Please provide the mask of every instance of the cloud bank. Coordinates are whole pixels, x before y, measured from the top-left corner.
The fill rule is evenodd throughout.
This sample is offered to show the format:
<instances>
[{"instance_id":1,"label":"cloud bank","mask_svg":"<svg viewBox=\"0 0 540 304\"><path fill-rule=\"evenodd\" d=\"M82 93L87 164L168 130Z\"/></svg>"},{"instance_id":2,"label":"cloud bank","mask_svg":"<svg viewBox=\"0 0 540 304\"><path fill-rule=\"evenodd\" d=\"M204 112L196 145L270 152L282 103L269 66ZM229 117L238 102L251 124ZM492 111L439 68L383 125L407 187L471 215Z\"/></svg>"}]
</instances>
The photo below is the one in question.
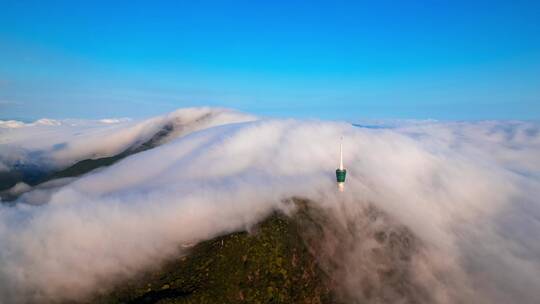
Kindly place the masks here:
<instances>
[{"instance_id":1,"label":"cloud bank","mask_svg":"<svg viewBox=\"0 0 540 304\"><path fill-rule=\"evenodd\" d=\"M237 122L255 120L254 116L219 108L191 108L176 111L166 115L156 117L141 121L133 121L129 119L76 120L70 119L63 120L41 119L31 123L25 123L18 121L0 121L0 168L29 167L36 167L49 170L56 170L64 168L84 159L93 159L112 156L131 148L135 148L149 140L161 130L168 128L172 133L162 140L164 142L194 131L218 125Z\"/></svg>"},{"instance_id":2,"label":"cloud bank","mask_svg":"<svg viewBox=\"0 0 540 304\"><path fill-rule=\"evenodd\" d=\"M311 121L259 119L229 111L209 109L189 109L141 122L123 122L109 126L68 128L47 144L38 140L44 134L29 128L22 133L2 132L3 146L9 148L10 158L2 151L3 159L36 160L16 151L41 150L58 167L89 156L113 154L152 134L166 123L181 117L181 131L156 148L132 155L111 166L72 180L55 182L47 187L26 192L14 205L0 205L0 302L17 303L75 300L100 290L110 283L153 265L178 252L178 245L208 239L221 234L248 228L275 210L291 211L283 201L291 197L305 197L342 223L359 222L350 233L346 254L340 261L343 270L342 293L358 301L384 302L389 297L367 298L359 286L378 274L365 275L372 268L367 253L377 247L361 227L369 207L374 206L388 217L377 225L400 225L411 231L421 244L412 261L411 280L429 292L429 301L440 303L535 303L540 297L540 208L540 137L538 124L522 122L439 123L407 124L381 129L355 127L346 123ZM336 192L334 172L337 163L339 138L343 135L348 176L345 193ZM56 152L53 147L58 141L65 142L68 150Z\"/></svg>"}]
</instances>

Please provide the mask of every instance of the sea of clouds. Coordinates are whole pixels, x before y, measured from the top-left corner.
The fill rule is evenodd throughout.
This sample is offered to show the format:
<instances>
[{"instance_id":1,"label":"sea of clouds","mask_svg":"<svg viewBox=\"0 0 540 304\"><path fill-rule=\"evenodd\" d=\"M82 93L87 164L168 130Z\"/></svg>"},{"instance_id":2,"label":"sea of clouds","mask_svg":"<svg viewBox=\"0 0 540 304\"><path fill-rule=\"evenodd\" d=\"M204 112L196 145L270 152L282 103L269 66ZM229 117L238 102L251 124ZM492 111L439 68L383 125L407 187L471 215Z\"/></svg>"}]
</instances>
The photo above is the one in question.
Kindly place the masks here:
<instances>
[{"instance_id":1,"label":"sea of clouds","mask_svg":"<svg viewBox=\"0 0 540 304\"><path fill-rule=\"evenodd\" d=\"M177 111L164 115L140 121L125 118L119 119L81 120L67 119L63 120L41 119L31 123L25 123L18 121L0 121L0 173L14 167L34 166L48 170L58 170L69 166L80 160L114 156L130 148L135 148L151 139L155 134L166 127L172 128L173 132L164 141L198 130L222 124L254 120L255 116L219 108L191 108Z\"/></svg>"},{"instance_id":2,"label":"sea of clouds","mask_svg":"<svg viewBox=\"0 0 540 304\"><path fill-rule=\"evenodd\" d=\"M150 138L166 124L175 125L175 131L158 147L132 155L109 167L75 178L51 182L47 187L26 188L14 204L0 204L0 303L54 302L80 299L178 253L179 245L193 243L229 232L247 229L275 210L293 211L283 201L291 197L305 197L345 223L361 215L367 205L374 206L411 231L423 245L413 262L412 279L430 293L429 302L442 303L538 303L540 295L540 127L537 123L514 121L397 123L385 128L364 128L341 122L283 119L263 119L223 109L199 108L181 110L145 121L65 122L27 125L11 121L0 129L0 163L7 172L16 164L29 163L53 169L61 169L83 159L114 155ZM367 300L357 285L370 267L358 264L371 262L361 257L371 242L351 243L349 257L339 261L349 271L344 274L342 288L349 299ZM336 191L334 170L337 165L339 138L344 136L345 162L348 173L345 193ZM382 296L369 299L375 303L398 300Z\"/></svg>"}]
</instances>

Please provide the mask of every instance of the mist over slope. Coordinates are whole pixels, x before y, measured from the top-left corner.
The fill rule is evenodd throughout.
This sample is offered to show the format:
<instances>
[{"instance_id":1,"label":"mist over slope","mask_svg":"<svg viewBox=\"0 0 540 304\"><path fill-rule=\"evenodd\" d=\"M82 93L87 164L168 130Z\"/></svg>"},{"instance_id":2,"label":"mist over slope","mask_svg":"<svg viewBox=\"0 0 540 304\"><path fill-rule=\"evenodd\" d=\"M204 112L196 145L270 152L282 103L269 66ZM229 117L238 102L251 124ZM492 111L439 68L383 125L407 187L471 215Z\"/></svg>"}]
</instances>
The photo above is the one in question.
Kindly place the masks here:
<instances>
[{"instance_id":1,"label":"mist over slope","mask_svg":"<svg viewBox=\"0 0 540 304\"><path fill-rule=\"evenodd\" d=\"M429 301L440 303L536 303L540 296L540 163L540 129L537 124L524 122L500 122L404 124L382 129L362 128L339 122L261 119L254 121L252 116L214 109L188 109L139 123L127 122L105 127L73 127L57 136L62 140L45 139L47 129L28 127L23 133L2 131L1 161L7 169L21 160L40 166L67 166L77 160L120 153L128 147L149 138L175 117L181 117L181 131L153 149L131 155L111 166L69 181L58 181L45 189L34 189L21 196L13 206L0 205L0 302L13 303L76 300L175 254L180 244L193 243L230 232L247 229L277 209L291 214L295 210L283 202L292 197L303 197L334 217L341 228L328 228L335 233L325 238L324 254L327 262L347 271L340 272L342 292L350 299L367 300L362 287L370 283L375 289L379 275L373 263L378 244L368 231L372 227L404 227L420 241L412 258L411 281L429 291ZM334 171L337 164L339 137L344 135L345 159L348 175L345 193L336 192ZM373 207L386 215L381 220L367 221ZM338 256L332 238L341 239ZM65 143L60 149L53 148L60 141ZM373 302L384 302L384 298L375 298ZM30 151L41 151L36 157Z\"/></svg>"},{"instance_id":2,"label":"mist over slope","mask_svg":"<svg viewBox=\"0 0 540 304\"><path fill-rule=\"evenodd\" d=\"M0 121L0 191L3 183L9 186L19 181L30 183L40 183L46 175L72 165L81 160L96 159L131 154L140 150L164 143L183 135L201 129L223 124L254 120L254 116L219 108L189 108L179 110L168 114L140 121L135 121L128 119L76 120L71 119L61 120L41 119L33 123L24 123L16 121Z\"/></svg>"}]
</instances>

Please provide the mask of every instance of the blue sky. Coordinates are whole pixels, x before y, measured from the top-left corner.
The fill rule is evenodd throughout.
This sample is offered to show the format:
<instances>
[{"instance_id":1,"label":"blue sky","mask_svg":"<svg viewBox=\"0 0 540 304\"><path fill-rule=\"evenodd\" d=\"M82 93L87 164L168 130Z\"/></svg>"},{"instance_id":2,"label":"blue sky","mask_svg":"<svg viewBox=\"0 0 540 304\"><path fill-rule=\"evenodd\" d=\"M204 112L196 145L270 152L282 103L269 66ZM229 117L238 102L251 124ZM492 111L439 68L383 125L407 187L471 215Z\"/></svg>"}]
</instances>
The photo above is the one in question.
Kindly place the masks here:
<instances>
[{"instance_id":1,"label":"blue sky","mask_svg":"<svg viewBox=\"0 0 540 304\"><path fill-rule=\"evenodd\" d=\"M540 119L540 1L194 1L131 1L110 3L106 1L0 1L0 117L30 120L42 117L148 117L181 107L206 105L229 107L261 115L353 120L369 118L456 119Z\"/></svg>"}]
</instances>

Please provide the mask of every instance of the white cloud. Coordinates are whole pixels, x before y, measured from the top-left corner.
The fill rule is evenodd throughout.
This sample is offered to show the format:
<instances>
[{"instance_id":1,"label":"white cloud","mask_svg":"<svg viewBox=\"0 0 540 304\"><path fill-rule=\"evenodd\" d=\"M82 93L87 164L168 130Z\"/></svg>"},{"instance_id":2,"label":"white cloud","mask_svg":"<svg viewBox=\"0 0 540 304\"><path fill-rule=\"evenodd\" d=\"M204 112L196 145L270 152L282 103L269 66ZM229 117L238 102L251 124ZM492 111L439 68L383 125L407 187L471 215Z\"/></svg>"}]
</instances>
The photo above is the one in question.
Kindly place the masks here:
<instances>
[{"instance_id":1,"label":"white cloud","mask_svg":"<svg viewBox=\"0 0 540 304\"><path fill-rule=\"evenodd\" d=\"M426 286L436 302L532 303L539 298L540 256L540 209L536 198L540 195L539 140L538 125L523 123L438 123L383 129L356 128L347 124L316 121L271 120L237 123L228 123L238 114L211 115L208 122L201 124L201 110L188 110L139 123L122 125L122 129L83 130L88 135L85 146L76 136L66 138L70 151L49 156L60 163L66 158L75 159L96 153L109 154L119 150L119 138L130 144L161 127L165 121L179 120L184 129L165 145L131 156L110 167L67 183L26 193L15 207L0 206L0 300L15 302L72 299L92 291L97 287L153 264L176 252L179 244L194 242L246 227L258 221L273 210L283 208L282 200L294 196L307 197L345 222L358 220L368 202L384 211L395 221L408 227L425 245L415 258L414 280ZM339 262L349 270L343 280L345 292L362 300L356 284L369 266L360 267L366 243L353 243L348 256ZM336 192L333 171L337 164L337 145L341 135L345 136L345 163L349 173L344 194ZM25 133L26 142L42 133ZM111 133L110 141L97 139Z\"/></svg>"},{"instance_id":2,"label":"white cloud","mask_svg":"<svg viewBox=\"0 0 540 304\"><path fill-rule=\"evenodd\" d=\"M165 140L171 139L196 130L226 123L254 120L254 116L217 108L190 108L176 111L169 114L141 121L119 120L115 123L108 121L63 120L41 119L29 124L15 121L0 121L0 140L0 161L9 167L22 164L38 166L47 169L61 169L71 165L81 160L112 156L120 153L129 148L144 143L167 125L174 127L173 132Z\"/></svg>"}]
</instances>

